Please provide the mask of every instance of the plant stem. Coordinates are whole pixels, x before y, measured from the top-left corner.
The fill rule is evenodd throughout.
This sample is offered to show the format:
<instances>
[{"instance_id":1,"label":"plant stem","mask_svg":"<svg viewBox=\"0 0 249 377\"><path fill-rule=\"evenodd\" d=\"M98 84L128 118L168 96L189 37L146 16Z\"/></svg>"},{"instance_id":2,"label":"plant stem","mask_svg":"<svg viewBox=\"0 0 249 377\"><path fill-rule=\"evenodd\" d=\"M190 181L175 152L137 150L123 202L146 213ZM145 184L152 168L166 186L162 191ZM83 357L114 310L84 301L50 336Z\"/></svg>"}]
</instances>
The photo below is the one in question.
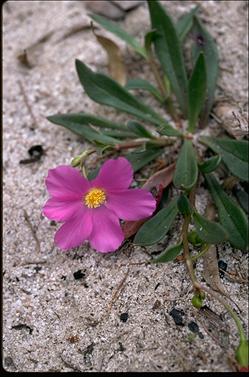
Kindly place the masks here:
<instances>
[{"instance_id":1,"label":"plant stem","mask_svg":"<svg viewBox=\"0 0 249 377\"><path fill-rule=\"evenodd\" d=\"M192 262L193 261L197 261L196 260L201 257L208 251L210 246L209 244L205 244L203 247L203 249L196 255L191 257Z\"/></svg>"},{"instance_id":2,"label":"plant stem","mask_svg":"<svg viewBox=\"0 0 249 377\"><path fill-rule=\"evenodd\" d=\"M176 140L168 138L161 137L159 138L150 139L146 138L136 139L132 141L129 141L118 144L116 144L113 148L118 151L119 150L124 149L135 148L138 146L143 145L146 143L148 143L160 146L166 146L174 144Z\"/></svg>"}]
</instances>

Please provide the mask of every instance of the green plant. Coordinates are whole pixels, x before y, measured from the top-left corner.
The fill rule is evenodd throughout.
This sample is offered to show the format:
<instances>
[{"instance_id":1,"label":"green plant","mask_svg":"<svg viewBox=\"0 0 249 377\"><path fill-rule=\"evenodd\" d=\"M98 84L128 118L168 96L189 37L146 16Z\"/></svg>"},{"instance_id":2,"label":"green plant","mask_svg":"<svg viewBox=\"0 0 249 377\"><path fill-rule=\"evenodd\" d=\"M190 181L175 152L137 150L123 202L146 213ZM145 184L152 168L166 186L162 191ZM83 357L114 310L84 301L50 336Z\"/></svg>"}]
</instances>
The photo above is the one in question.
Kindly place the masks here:
<instances>
[{"instance_id":1,"label":"green plant","mask_svg":"<svg viewBox=\"0 0 249 377\"><path fill-rule=\"evenodd\" d=\"M151 245L165 238L177 216L181 216L182 228L178 243L169 247L159 256L150 262L155 263L163 263L172 261L182 252L192 281L194 290L193 305L198 308L202 306L205 292L213 297L224 305L234 319L240 333L240 342L245 343L245 335L237 316L231 307L216 293L199 283L196 277L193 265L193 259L201 258L208 250L210 245L227 242L235 249L248 250L248 220L243 208L248 194L243 188L248 179L248 140L238 141L226 136L220 138L203 136L203 129L208 126L209 116L213 104L218 72L218 54L215 42L200 20L197 14L197 7L183 16L175 24L167 12L157 0L149 0L148 5L151 22L151 30L146 33L143 45L116 24L100 16L92 15L92 19L106 29L122 39L144 59L144 63L149 65L154 76L156 85L139 78L131 80L124 86L105 74L94 72L81 61L76 60L76 68L79 79L87 95L96 102L129 114L133 118L124 125L88 113L60 114L47 117L49 121L62 126L81 136L95 146L91 152L100 152L103 158L108 154L134 149L124 155L131 161L135 171L139 170L162 154L169 145L179 145L173 180L175 196L167 205L157 211L155 215L137 228L134 243L138 245ZM214 221L216 213L210 212L211 202L207 206L205 215L199 214L195 206L195 196L201 183L205 184L218 214L218 222ZM130 92L135 89L145 90L151 93L171 118L171 123ZM193 36L192 53L192 72L187 72L183 51L184 42L191 31ZM221 182L225 182L229 174L236 178L236 182L244 199L240 200L227 193ZM191 256L189 243L203 248L198 256ZM73 160L74 167L83 163L82 156L87 157L87 151ZM214 155L206 160L204 153L210 149ZM94 176L97 171L89 171L88 177ZM183 120L187 120L187 128L183 129ZM188 231L191 223L193 230ZM159 61L161 68L157 69Z\"/></svg>"}]
</instances>

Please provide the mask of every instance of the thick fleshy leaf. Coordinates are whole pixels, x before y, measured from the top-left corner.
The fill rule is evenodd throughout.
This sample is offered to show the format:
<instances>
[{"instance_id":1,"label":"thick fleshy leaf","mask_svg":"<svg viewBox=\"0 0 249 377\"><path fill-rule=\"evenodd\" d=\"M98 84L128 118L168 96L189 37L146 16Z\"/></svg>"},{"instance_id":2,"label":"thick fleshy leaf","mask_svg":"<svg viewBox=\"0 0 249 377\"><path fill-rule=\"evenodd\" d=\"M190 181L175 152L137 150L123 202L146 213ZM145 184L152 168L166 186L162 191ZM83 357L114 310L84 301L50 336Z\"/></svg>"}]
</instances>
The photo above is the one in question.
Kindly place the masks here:
<instances>
[{"instance_id":1,"label":"thick fleshy leaf","mask_svg":"<svg viewBox=\"0 0 249 377\"><path fill-rule=\"evenodd\" d=\"M97 131L90 127L91 125L101 127L114 129L127 129L125 125L124 126L113 123L101 118L93 116L89 114L81 113L77 113L73 114L57 114L46 118L53 123L64 127L68 129L74 133L86 139L90 142L98 142L102 144L113 145L118 143L121 141L115 138L105 135L102 133Z\"/></svg>"},{"instance_id":2,"label":"thick fleshy leaf","mask_svg":"<svg viewBox=\"0 0 249 377\"><path fill-rule=\"evenodd\" d=\"M80 246L83 242L89 238L93 226L92 219L91 211L87 210L82 206L75 215L75 216L63 224L60 228L55 235L55 242L57 246L63 250L67 250L76 247Z\"/></svg>"},{"instance_id":3,"label":"thick fleshy leaf","mask_svg":"<svg viewBox=\"0 0 249 377\"><path fill-rule=\"evenodd\" d=\"M109 192L107 194L108 197L105 206L113 211L120 219L124 220L133 221L138 220L145 219L152 215L156 208L156 202L151 193L143 189L130 189L126 190Z\"/></svg>"},{"instance_id":4,"label":"thick fleshy leaf","mask_svg":"<svg viewBox=\"0 0 249 377\"><path fill-rule=\"evenodd\" d=\"M201 126L205 126L207 124L208 116L211 110L213 104L216 85L218 74L218 53L215 41L209 33L196 15L194 15L193 32L194 39L193 54L193 62L195 63L201 51L203 51L205 58L207 74L207 98L204 109L203 109L200 120Z\"/></svg>"},{"instance_id":5,"label":"thick fleshy leaf","mask_svg":"<svg viewBox=\"0 0 249 377\"><path fill-rule=\"evenodd\" d=\"M128 129L132 132L139 136L139 137L152 138L153 138L153 136L144 126L137 122L133 121L129 121L127 124Z\"/></svg>"},{"instance_id":6,"label":"thick fleshy leaf","mask_svg":"<svg viewBox=\"0 0 249 377\"><path fill-rule=\"evenodd\" d=\"M158 242L164 238L169 230L178 212L177 205L177 200L175 197L170 203L167 207L161 210L141 227L135 237L134 243L140 245L152 245Z\"/></svg>"},{"instance_id":7,"label":"thick fleshy leaf","mask_svg":"<svg viewBox=\"0 0 249 377\"><path fill-rule=\"evenodd\" d=\"M206 98L207 86L206 68L204 54L201 52L197 60L190 79L188 86L188 100L189 98L188 116L189 124L188 129L191 133L195 130L200 113L203 108L204 103Z\"/></svg>"},{"instance_id":8,"label":"thick fleshy leaf","mask_svg":"<svg viewBox=\"0 0 249 377\"><path fill-rule=\"evenodd\" d=\"M181 44L174 24L171 18L167 13L164 7L156 0L148 0L148 3L151 21L151 27L157 31L157 34L153 41L154 42L155 50L157 56L166 75L170 82L172 90L173 90L180 106L185 115L187 114L187 79L186 70L184 65L183 54L181 48Z\"/></svg>"},{"instance_id":9,"label":"thick fleshy leaf","mask_svg":"<svg viewBox=\"0 0 249 377\"><path fill-rule=\"evenodd\" d=\"M240 141L228 138L219 138L203 137L199 140L210 147L210 148L221 156L223 161L226 165L233 175L241 179L241 180L248 181L249 169L249 145L248 141L240 140Z\"/></svg>"},{"instance_id":10,"label":"thick fleshy leaf","mask_svg":"<svg viewBox=\"0 0 249 377\"><path fill-rule=\"evenodd\" d=\"M179 188L185 189L189 191L193 187L197 180L198 174L198 169L196 153L191 141L186 139L183 144L176 164L176 168L173 182L176 187Z\"/></svg>"},{"instance_id":11,"label":"thick fleshy leaf","mask_svg":"<svg viewBox=\"0 0 249 377\"><path fill-rule=\"evenodd\" d=\"M214 200L216 206L218 210L219 218L220 222L227 232L228 234L228 241L235 247L242 250L247 249L248 245L248 220L246 215L244 212L233 199L226 194L219 184L217 180L213 174L210 174L205 177L210 191Z\"/></svg>"},{"instance_id":12,"label":"thick fleshy leaf","mask_svg":"<svg viewBox=\"0 0 249 377\"><path fill-rule=\"evenodd\" d=\"M157 88L148 81L143 79L132 79L127 82L126 86L125 86L127 90L130 90L139 89L147 91L155 97L159 102L163 103L164 101L164 100Z\"/></svg>"},{"instance_id":13,"label":"thick fleshy leaf","mask_svg":"<svg viewBox=\"0 0 249 377\"><path fill-rule=\"evenodd\" d=\"M76 69L81 83L89 97L96 102L105 105L109 106L121 111L126 112L146 121L159 126L164 126L169 132L168 136L178 136L179 132L172 127L165 121L147 105L140 101L115 81L103 74L94 72L82 62L76 59Z\"/></svg>"},{"instance_id":14,"label":"thick fleshy leaf","mask_svg":"<svg viewBox=\"0 0 249 377\"><path fill-rule=\"evenodd\" d=\"M89 239L91 245L96 251L104 253L116 251L121 245L124 239L124 235L122 231L118 217L110 210L102 206L92 211L93 223L93 228L91 233Z\"/></svg>"},{"instance_id":15,"label":"thick fleshy leaf","mask_svg":"<svg viewBox=\"0 0 249 377\"><path fill-rule=\"evenodd\" d=\"M163 153L164 149L162 148L148 148L144 151L134 151L125 155L125 156L131 163L135 172L136 172L158 157Z\"/></svg>"},{"instance_id":16,"label":"thick fleshy leaf","mask_svg":"<svg viewBox=\"0 0 249 377\"><path fill-rule=\"evenodd\" d=\"M196 212L193 215L193 219L195 226L196 231L199 237L204 241L209 244L214 244L221 243L227 240L228 239L228 235L224 228L218 223L207 220L207 219Z\"/></svg>"},{"instance_id":17,"label":"thick fleshy leaf","mask_svg":"<svg viewBox=\"0 0 249 377\"><path fill-rule=\"evenodd\" d=\"M221 161L221 157L218 155L216 156L214 156L199 164L198 166L200 171L205 174L208 174L212 172L217 169Z\"/></svg>"},{"instance_id":18,"label":"thick fleshy leaf","mask_svg":"<svg viewBox=\"0 0 249 377\"><path fill-rule=\"evenodd\" d=\"M142 45L137 41L137 39L128 33L118 25L118 24L106 19L106 18L96 14L91 14L90 17L104 28L110 32L114 34L124 41L130 46L138 53L145 58L146 56L146 52Z\"/></svg>"},{"instance_id":19,"label":"thick fleshy leaf","mask_svg":"<svg viewBox=\"0 0 249 377\"><path fill-rule=\"evenodd\" d=\"M151 263L164 263L172 261L180 254L183 248L183 247L182 243L181 243L169 247L158 256L152 259Z\"/></svg>"},{"instance_id":20,"label":"thick fleshy leaf","mask_svg":"<svg viewBox=\"0 0 249 377\"><path fill-rule=\"evenodd\" d=\"M176 28L179 38L182 44L185 39L187 35L190 31L193 25L193 17L196 12L197 12L198 8L198 6L197 6L190 11L191 12L186 13L180 17L176 24Z\"/></svg>"},{"instance_id":21,"label":"thick fleshy leaf","mask_svg":"<svg viewBox=\"0 0 249 377\"><path fill-rule=\"evenodd\" d=\"M243 210L247 213L249 213L249 193L240 188L239 188L235 190L235 195L239 203Z\"/></svg>"}]
</instances>

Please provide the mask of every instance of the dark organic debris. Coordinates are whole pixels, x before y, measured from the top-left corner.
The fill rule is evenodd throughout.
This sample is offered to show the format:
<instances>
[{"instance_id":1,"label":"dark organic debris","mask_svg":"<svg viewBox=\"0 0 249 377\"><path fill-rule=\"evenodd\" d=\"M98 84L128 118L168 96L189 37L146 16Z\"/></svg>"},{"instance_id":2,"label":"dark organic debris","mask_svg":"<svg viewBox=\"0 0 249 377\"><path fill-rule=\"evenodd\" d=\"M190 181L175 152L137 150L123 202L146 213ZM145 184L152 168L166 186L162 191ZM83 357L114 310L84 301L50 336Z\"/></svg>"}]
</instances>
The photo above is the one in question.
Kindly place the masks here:
<instances>
[{"instance_id":1,"label":"dark organic debris","mask_svg":"<svg viewBox=\"0 0 249 377\"><path fill-rule=\"evenodd\" d=\"M188 327L190 331L192 331L194 333L198 334L199 332L199 327L197 323L193 321L192 320L189 324L188 322Z\"/></svg>"},{"instance_id":2,"label":"dark organic debris","mask_svg":"<svg viewBox=\"0 0 249 377\"><path fill-rule=\"evenodd\" d=\"M227 269L227 263L222 260L219 260L218 263L219 273L221 278L225 277L224 276L224 271L228 270Z\"/></svg>"},{"instance_id":3,"label":"dark organic debris","mask_svg":"<svg viewBox=\"0 0 249 377\"><path fill-rule=\"evenodd\" d=\"M20 164L27 164L35 162L40 160L43 155L44 155L44 151L42 145L33 145L28 151L30 158L28 159L24 159L19 161Z\"/></svg>"},{"instance_id":4,"label":"dark organic debris","mask_svg":"<svg viewBox=\"0 0 249 377\"><path fill-rule=\"evenodd\" d=\"M85 273L82 272L82 270L79 270L73 273L73 275L75 280L77 280L81 279L85 277Z\"/></svg>"},{"instance_id":5,"label":"dark organic debris","mask_svg":"<svg viewBox=\"0 0 249 377\"><path fill-rule=\"evenodd\" d=\"M129 316L128 313L122 313L120 316L120 320L125 323L126 322L127 322Z\"/></svg>"},{"instance_id":6,"label":"dark organic debris","mask_svg":"<svg viewBox=\"0 0 249 377\"><path fill-rule=\"evenodd\" d=\"M86 347L86 348L83 352L84 361L86 365L91 366L92 364L91 360L92 356L92 354L94 347L94 343L91 343L90 345Z\"/></svg>"},{"instance_id":7,"label":"dark organic debris","mask_svg":"<svg viewBox=\"0 0 249 377\"><path fill-rule=\"evenodd\" d=\"M181 310L173 308L170 312L169 315L172 316L173 319L176 325L180 326L184 326L182 315L183 316L184 314L185 313Z\"/></svg>"},{"instance_id":8,"label":"dark organic debris","mask_svg":"<svg viewBox=\"0 0 249 377\"><path fill-rule=\"evenodd\" d=\"M119 348L117 350L118 352L122 352L125 351L126 348L125 348L121 342L117 342L119 343Z\"/></svg>"},{"instance_id":9,"label":"dark organic debris","mask_svg":"<svg viewBox=\"0 0 249 377\"><path fill-rule=\"evenodd\" d=\"M157 300L156 300L152 308L152 310L155 310L161 308L161 301Z\"/></svg>"},{"instance_id":10,"label":"dark organic debris","mask_svg":"<svg viewBox=\"0 0 249 377\"><path fill-rule=\"evenodd\" d=\"M32 335L33 329L29 326L25 324L18 324L13 326L10 328L17 330L26 329L28 330L30 335Z\"/></svg>"}]
</instances>

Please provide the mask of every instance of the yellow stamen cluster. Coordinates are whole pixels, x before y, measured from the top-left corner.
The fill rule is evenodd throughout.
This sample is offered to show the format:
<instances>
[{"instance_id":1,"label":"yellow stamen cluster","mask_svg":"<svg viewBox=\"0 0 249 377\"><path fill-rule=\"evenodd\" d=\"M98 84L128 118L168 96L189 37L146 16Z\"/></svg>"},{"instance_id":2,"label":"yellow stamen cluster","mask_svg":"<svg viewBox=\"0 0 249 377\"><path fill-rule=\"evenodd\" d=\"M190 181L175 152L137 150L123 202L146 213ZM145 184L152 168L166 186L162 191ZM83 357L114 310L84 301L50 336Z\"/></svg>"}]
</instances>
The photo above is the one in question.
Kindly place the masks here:
<instances>
[{"instance_id":1,"label":"yellow stamen cluster","mask_svg":"<svg viewBox=\"0 0 249 377\"><path fill-rule=\"evenodd\" d=\"M96 208L101 206L106 200L106 196L105 192L101 189L97 188L93 188L91 189L90 189L84 198L84 202L87 207L90 208Z\"/></svg>"}]
</instances>

